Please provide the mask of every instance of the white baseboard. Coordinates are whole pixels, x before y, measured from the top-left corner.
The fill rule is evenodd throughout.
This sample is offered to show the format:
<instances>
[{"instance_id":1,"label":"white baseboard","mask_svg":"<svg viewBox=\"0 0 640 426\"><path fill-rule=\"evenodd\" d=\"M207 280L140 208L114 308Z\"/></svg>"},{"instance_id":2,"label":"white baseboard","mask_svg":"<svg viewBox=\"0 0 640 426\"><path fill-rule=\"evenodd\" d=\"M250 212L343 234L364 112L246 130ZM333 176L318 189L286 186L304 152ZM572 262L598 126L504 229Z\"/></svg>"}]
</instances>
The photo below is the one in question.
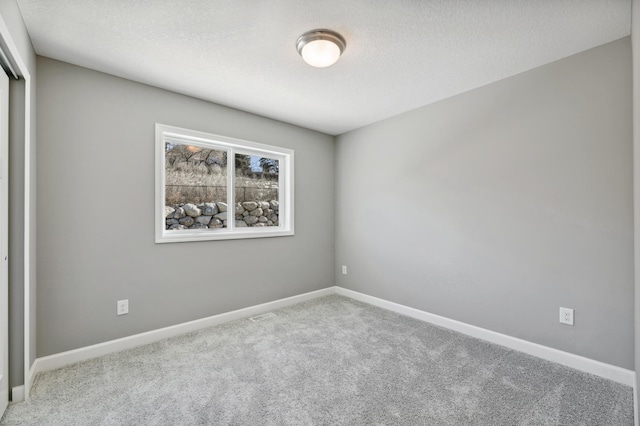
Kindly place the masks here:
<instances>
[{"instance_id":1,"label":"white baseboard","mask_svg":"<svg viewBox=\"0 0 640 426\"><path fill-rule=\"evenodd\" d=\"M13 387L11 393L11 402L20 402L24 401L25 397L25 388L24 384L19 386Z\"/></svg>"},{"instance_id":2,"label":"white baseboard","mask_svg":"<svg viewBox=\"0 0 640 426\"><path fill-rule=\"evenodd\" d=\"M305 301L333 294L340 295L452 330L512 349L630 386L637 392L635 372L598 361L513 337L385 300L336 286L217 315L89 346L36 359L29 373L28 386L23 391L23 397L28 398L30 388L37 373L62 367L77 362L154 342L171 337L238 319L250 317Z\"/></svg>"},{"instance_id":3,"label":"white baseboard","mask_svg":"<svg viewBox=\"0 0 640 426\"><path fill-rule=\"evenodd\" d=\"M324 289L282 299L221 314L130 336L64 352L36 359L32 369L31 380L40 372L55 369L77 362L151 343L167 338L228 322L234 320L253 316L320 297L335 294L335 287Z\"/></svg>"},{"instance_id":4,"label":"white baseboard","mask_svg":"<svg viewBox=\"0 0 640 426\"><path fill-rule=\"evenodd\" d=\"M420 320L424 321L493 343L582 371L602 377L632 387L634 386L635 372L619 367L531 342L437 315L347 289L336 287L336 293L369 304Z\"/></svg>"}]
</instances>

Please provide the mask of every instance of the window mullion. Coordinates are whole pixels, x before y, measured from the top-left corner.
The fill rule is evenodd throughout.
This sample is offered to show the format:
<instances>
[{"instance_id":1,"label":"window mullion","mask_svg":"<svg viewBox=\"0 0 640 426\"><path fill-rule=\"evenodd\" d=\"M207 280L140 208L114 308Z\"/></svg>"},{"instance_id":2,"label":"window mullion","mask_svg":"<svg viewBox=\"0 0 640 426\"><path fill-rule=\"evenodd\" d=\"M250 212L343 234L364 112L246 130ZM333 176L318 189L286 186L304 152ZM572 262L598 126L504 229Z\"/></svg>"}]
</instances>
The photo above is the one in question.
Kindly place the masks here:
<instances>
[{"instance_id":1,"label":"window mullion","mask_svg":"<svg viewBox=\"0 0 640 426\"><path fill-rule=\"evenodd\" d=\"M227 229L231 232L235 231L235 158L235 149L231 146L227 152L227 174L228 172L227 181Z\"/></svg>"}]
</instances>

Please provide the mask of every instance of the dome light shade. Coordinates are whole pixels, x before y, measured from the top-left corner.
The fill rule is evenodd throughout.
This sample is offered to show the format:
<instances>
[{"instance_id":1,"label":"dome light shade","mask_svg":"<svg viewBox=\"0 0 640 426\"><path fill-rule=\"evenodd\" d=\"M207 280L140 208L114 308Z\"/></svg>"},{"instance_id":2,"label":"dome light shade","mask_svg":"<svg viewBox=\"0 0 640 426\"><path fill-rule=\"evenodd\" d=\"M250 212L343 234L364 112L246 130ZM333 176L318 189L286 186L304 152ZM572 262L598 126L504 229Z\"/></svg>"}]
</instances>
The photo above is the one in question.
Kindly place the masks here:
<instances>
[{"instance_id":1,"label":"dome light shade","mask_svg":"<svg viewBox=\"0 0 640 426\"><path fill-rule=\"evenodd\" d=\"M296 47L303 60L313 67L327 67L332 65L338 60L340 56L346 48L346 43L343 37L339 34L333 31L324 29L316 29L305 33L299 37L296 43Z\"/></svg>"}]
</instances>

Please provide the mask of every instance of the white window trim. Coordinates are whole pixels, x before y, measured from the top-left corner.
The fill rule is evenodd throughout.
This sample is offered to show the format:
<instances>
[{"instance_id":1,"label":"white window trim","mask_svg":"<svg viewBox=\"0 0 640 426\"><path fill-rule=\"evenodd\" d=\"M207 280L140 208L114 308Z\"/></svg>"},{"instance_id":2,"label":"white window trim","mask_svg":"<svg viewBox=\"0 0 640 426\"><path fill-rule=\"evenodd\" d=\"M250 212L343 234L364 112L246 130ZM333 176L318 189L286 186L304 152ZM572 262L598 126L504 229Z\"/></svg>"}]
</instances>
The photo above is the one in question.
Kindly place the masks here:
<instances>
[{"instance_id":1,"label":"white window trim","mask_svg":"<svg viewBox=\"0 0 640 426\"><path fill-rule=\"evenodd\" d=\"M287 236L294 235L294 151L289 149L187 129L156 123L156 172L155 183L156 187L155 200L156 220L155 243L161 243L256 238ZM235 158L235 153L258 153L281 161L281 172L279 176L279 202L282 213L278 226L252 227L235 227L235 173L232 173L233 167L227 167L227 188L228 200L233 200L228 205L228 220L226 228L206 230L165 230L165 143L170 140L208 148L221 148L228 149L231 155L227 158Z\"/></svg>"}]
</instances>

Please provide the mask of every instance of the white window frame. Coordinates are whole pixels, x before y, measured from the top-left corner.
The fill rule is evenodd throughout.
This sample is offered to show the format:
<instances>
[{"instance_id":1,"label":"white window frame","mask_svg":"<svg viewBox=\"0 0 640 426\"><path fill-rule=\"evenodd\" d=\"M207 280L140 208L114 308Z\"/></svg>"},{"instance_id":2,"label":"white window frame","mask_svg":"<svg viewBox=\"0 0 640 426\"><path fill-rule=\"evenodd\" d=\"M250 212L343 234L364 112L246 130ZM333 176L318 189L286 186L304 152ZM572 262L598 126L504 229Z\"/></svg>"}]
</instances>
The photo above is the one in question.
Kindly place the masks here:
<instances>
[{"instance_id":1,"label":"white window frame","mask_svg":"<svg viewBox=\"0 0 640 426\"><path fill-rule=\"evenodd\" d=\"M239 139L192 130L156 123L156 198L155 202L156 218L156 225L155 239L156 243L165 243L199 241L273 237L294 235L294 163L294 150L287 149ZM227 197L228 213L227 228L212 229L166 230L165 205L165 145L168 141L211 149L227 151ZM235 153L264 156L279 160L279 208L281 213L277 226L251 227L235 227Z\"/></svg>"}]
</instances>

